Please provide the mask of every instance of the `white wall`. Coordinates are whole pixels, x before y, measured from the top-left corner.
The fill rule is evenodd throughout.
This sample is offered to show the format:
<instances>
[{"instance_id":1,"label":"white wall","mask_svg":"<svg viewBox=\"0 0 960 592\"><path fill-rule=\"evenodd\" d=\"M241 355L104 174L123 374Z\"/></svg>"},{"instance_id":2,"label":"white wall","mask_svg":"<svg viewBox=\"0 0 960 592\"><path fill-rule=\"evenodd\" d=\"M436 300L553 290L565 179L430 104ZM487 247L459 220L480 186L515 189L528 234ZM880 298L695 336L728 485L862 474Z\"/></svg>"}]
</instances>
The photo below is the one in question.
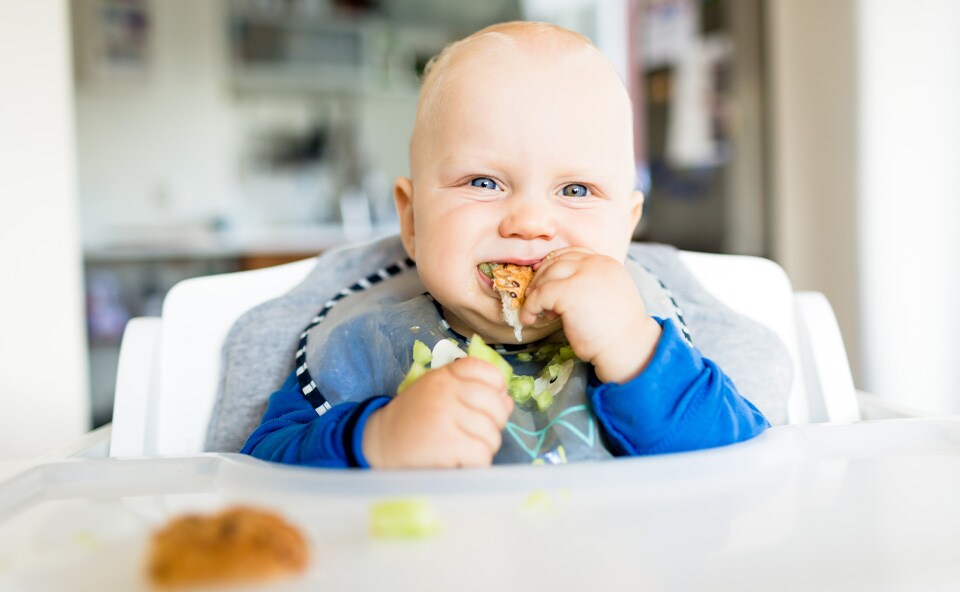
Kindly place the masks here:
<instances>
[{"instance_id":1,"label":"white wall","mask_svg":"<svg viewBox=\"0 0 960 592\"><path fill-rule=\"evenodd\" d=\"M0 0L0 254L0 407L0 459L34 456L88 430L89 412L75 178L73 100L67 4L66 0Z\"/></svg>"},{"instance_id":2,"label":"white wall","mask_svg":"<svg viewBox=\"0 0 960 592\"><path fill-rule=\"evenodd\" d=\"M73 7L77 33L76 45L78 53L77 112L80 183L85 231L96 232L102 225L154 225L205 220L223 212L237 193L237 132L232 99L226 79L226 24L221 0L196 2L180 0L150 2L148 58L142 70L132 75L122 76L103 66L96 52L97 3L86 0L77 0Z\"/></svg>"},{"instance_id":3,"label":"white wall","mask_svg":"<svg viewBox=\"0 0 960 592\"><path fill-rule=\"evenodd\" d=\"M857 67L857 0L769 0L767 4L768 56L768 75L771 106L772 173L773 255L787 271L796 289L824 291L836 313L855 378L859 383L859 346L860 288L858 284L857 201L858 188L857 119L858 106Z\"/></svg>"},{"instance_id":4,"label":"white wall","mask_svg":"<svg viewBox=\"0 0 960 592\"><path fill-rule=\"evenodd\" d=\"M946 413L960 413L960 175L960 3L955 0L859 0L860 103L859 115L861 164L860 173L862 320L864 361L863 384L866 389L896 399L899 403Z\"/></svg>"}]
</instances>

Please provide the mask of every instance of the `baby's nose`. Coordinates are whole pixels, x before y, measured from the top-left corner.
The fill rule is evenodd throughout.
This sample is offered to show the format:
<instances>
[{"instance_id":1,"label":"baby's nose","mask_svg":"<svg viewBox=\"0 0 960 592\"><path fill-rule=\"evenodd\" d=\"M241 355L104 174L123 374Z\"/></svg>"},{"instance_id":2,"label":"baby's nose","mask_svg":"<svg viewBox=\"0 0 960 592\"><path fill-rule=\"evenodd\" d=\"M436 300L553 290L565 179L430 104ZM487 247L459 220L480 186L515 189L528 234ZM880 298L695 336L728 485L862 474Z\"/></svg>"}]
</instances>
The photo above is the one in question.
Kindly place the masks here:
<instances>
[{"instance_id":1,"label":"baby's nose","mask_svg":"<svg viewBox=\"0 0 960 592\"><path fill-rule=\"evenodd\" d=\"M516 194L505 200L505 212L499 228L501 236L506 238L539 239L549 240L555 236L557 229L552 205L549 200L528 195Z\"/></svg>"}]
</instances>

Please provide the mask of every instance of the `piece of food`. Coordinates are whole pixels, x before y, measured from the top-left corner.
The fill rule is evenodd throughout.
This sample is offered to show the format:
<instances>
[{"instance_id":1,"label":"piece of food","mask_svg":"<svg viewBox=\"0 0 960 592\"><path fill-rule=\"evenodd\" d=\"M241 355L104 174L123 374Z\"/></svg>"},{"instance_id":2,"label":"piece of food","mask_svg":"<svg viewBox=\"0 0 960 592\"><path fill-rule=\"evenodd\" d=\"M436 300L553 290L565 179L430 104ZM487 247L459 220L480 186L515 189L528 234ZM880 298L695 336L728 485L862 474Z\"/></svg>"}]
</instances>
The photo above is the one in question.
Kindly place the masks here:
<instances>
[{"instance_id":1,"label":"piece of food","mask_svg":"<svg viewBox=\"0 0 960 592\"><path fill-rule=\"evenodd\" d=\"M534 394L533 398L537 406L538 411L543 412L547 410L553 403L555 398L550 389L544 389Z\"/></svg>"},{"instance_id":2,"label":"piece of food","mask_svg":"<svg viewBox=\"0 0 960 592\"><path fill-rule=\"evenodd\" d=\"M535 381L532 376L514 375L509 382L508 393L518 405L522 405L528 401L534 393L535 385Z\"/></svg>"},{"instance_id":3,"label":"piece of food","mask_svg":"<svg viewBox=\"0 0 960 592\"><path fill-rule=\"evenodd\" d=\"M498 292L501 298L503 320L514 329L514 333L517 341L522 341L522 325L519 320L519 312L525 302L526 290L534 275L532 267L507 263L499 263L492 262L480 264L480 270L492 280L494 289Z\"/></svg>"},{"instance_id":4,"label":"piece of food","mask_svg":"<svg viewBox=\"0 0 960 592\"><path fill-rule=\"evenodd\" d=\"M532 396L540 412L546 411L552 404L555 398L562 390L571 376L576 362L575 358L569 359L563 362L559 362L560 356L558 355L551 359L551 363L544 367L540 375L534 382L534 392Z\"/></svg>"},{"instance_id":5,"label":"piece of food","mask_svg":"<svg viewBox=\"0 0 960 592\"><path fill-rule=\"evenodd\" d=\"M524 509L538 511L549 511L553 509L553 503L549 494L543 490L534 490L524 499L523 504ZM536 459L542 461L538 464L544 464L542 459Z\"/></svg>"},{"instance_id":6,"label":"piece of food","mask_svg":"<svg viewBox=\"0 0 960 592\"><path fill-rule=\"evenodd\" d=\"M464 351L459 348L456 341L452 339L441 339L434 347L431 353L431 369L439 368L460 358L468 356Z\"/></svg>"},{"instance_id":7,"label":"piece of food","mask_svg":"<svg viewBox=\"0 0 960 592\"><path fill-rule=\"evenodd\" d=\"M435 535L440 529L440 520L431 504L426 500L418 498L407 498L405 499L389 500L376 503L371 507L370 524L370 532L373 537L380 538L423 538Z\"/></svg>"},{"instance_id":8,"label":"piece of food","mask_svg":"<svg viewBox=\"0 0 960 592\"><path fill-rule=\"evenodd\" d=\"M276 514L256 508L237 506L211 515L189 514L174 519L153 535L149 548L146 565L147 577L153 585L163 588L251 584L293 576L304 571L309 561L306 539L298 529Z\"/></svg>"},{"instance_id":9,"label":"piece of food","mask_svg":"<svg viewBox=\"0 0 960 592\"><path fill-rule=\"evenodd\" d=\"M421 340L415 340L413 348L413 357L414 361L424 366L430 364L432 360L432 352Z\"/></svg>"},{"instance_id":10,"label":"piece of food","mask_svg":"<svg viewBox=\"0 0 960 592\"><path fill-rule=\"evenodd\" d=\"M424 365L415 360L397 388L397 393L403 392L408 387L415 381L428 372L430 370Z\"/></svg>"},{"instance_id":11,"label":"piece of food","mask_svg":"<svg viewBox=\"0 0 960 592\"><path fill-rule=\"evenodd\" d=\"M421 340L415 340L413 347L413 362L409 370L397 388L398 393L404 390L417 379L424 375L428 370L427 366L432 363L433 355L432 351Z\"/></svg>"},{"instance_id":12,"label":"piece of food","mask_svg":"<svg viewBox=\"0 0 960 592\"><path fill-rule=\"evenodd\" d=\"M513 372L512 366L498 353L488 345L484 341L479 335L474 334L468 345L467 356L490 362L499 369L504 378L505 384L509 385Z\"/></svg>"}]
</instances>

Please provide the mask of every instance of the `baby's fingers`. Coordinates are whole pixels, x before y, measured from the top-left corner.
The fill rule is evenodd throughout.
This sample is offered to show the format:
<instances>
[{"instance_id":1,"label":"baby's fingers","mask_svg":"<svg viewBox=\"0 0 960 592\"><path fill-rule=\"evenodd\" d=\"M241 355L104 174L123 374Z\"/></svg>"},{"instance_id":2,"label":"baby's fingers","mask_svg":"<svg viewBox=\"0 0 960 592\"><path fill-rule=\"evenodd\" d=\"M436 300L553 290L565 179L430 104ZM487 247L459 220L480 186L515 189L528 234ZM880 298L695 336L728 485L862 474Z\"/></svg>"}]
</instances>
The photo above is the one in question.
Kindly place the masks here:
<instances>
[{"instance_id":1,"label":"baby's fingers","mask_svg":"<svg viewBox=\"0 0 960 592\"><path fill-rule=\"evenodd\" d=\"M504 427L514 408L513 400L501 389L479 388L466 388L460 391L460 399L465 408L473 412L482 413L500 429Z\"/></svg>"},{"instance_id":2,"label":"baby's fingers","mask_svg":"<svg viewBox=\"0 0 960 592\"><path fill-rule=\"evenodd\" d=\"M586 247L572 246L555 250L549 253L539 262L533 266L534 271L538 272L549 264L560 260L569 258L577 260L593 255L595 253Z\"/></svg>"},{"instance_id":3,"label":"baby's fingers","mask_svg":"<svg viewBox=\"0 0 960 592\"><path fill-rule=\"evenodd\" d=\"M524 305L520 312L519 318L521 323L525 325L535 325L547 322L558 317L562 317L565 311L564 299L568 290L562 281L548 281L528 291Z\"/></svg>"},{"instance_id":4,"label":"baby's fingers","mask_svg":"<svg viewBox=\"0 0 960 592\"><path fill-rule=\"evenodd\" d=\"M505 390L506 386L502 375L498 369L492 364L486 361L475 358L466 357L458 359L442 368L458 380L468 382L476 382L496 390Z\"/></svg>"},{"instance_id":5,"label":"baby's fingers","mask_svg":"<svg viewBox=\"0 0 960 592\"><path fill-rule=\"evenodd\" d=\"M484 444L476 440L472 440L470 445L463 446L458 452L455 457L456 468L475 468L488 467L492 464L492 460L495 452L491 453Z\"/></svg>"},{"instance_id":6,"label":"baby's fingers","mask_svg":"<svg viewBox=\"0 0 960 592\"><path fill-rule=\"evenodd\" d=\"M501 429L491 421L489 417L484 414L476 412L461 413L457 419L456 426L464 436L464 447L468 450L475 448L475 443L481 443L483 448L482 452L486 455L488 464L490 459L500 449L502 442Z\"/></svg>"}]
</instances>

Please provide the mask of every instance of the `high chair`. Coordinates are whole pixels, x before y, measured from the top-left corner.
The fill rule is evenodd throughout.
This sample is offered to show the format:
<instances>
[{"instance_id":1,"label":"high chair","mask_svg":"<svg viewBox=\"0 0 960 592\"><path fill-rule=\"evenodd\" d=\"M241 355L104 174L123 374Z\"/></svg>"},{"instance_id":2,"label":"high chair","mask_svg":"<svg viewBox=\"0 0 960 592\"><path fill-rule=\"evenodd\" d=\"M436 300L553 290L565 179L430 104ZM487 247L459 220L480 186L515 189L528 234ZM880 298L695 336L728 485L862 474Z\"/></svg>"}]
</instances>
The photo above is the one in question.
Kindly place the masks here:
<instances>
[{"instance_id":1,"label":"high chair","mask_svg":"<svg viewBox=\"0 0 960 592\"><path fill-rule=\"evenodd\" d=\"M313 258L265 269L189 279L176 284L165 297L161 317L143 317L130 320L122 340L109 449L109 456L176 455L201 453L205 434L217 392L223 341L235 320L252 307L283 294L303 280L317 261ZM794 292L784 271L775 262L757 257L681 252L681 259L708 291L734 310L769 327L782 339L793 359L795 377L788 405L788 423L829 422L856 422L862 417L837 323L826 297L816 292Z\"/></svg>"},{"instance_id":2,"label":"high chair","mask_svg":"<svg viewBox=\"0 0 960 592\"><path fill-rule=\"evenodd\" d=\"M143 553L156 530L176 516L243 504L278 512L303 531L316 558L304 575L279 585L285 590L477 590L522 586L528 591L582 588L741 590L746 577L758 586L781 589L787 573L793 590L953 590L960 576L956 553L960 539L960 471L960 416L873 421L881 407L874 395L856 395L832 309L820 293L794 293L781 267L760 258L683 252L680 256L703 286L731 308L770 327L781 337L793 359L796 380L788 404L788 426L776 426L741 444L684 453L576 463L550 468L531 464L451 471L345 471L286 466L235 453L201 454L218 387L222 349L229 329L244 312L293 288L311 272L315 258L262 270L185 280L167 294L161 317L132 319L122 342L113 424L86 435L80 442L20 465L0 469L0 556L9 560L0 571L0 588L93 590L143 588ZM424 539L377 541L369 537L375 507L413 498L443 523L436 534Z\"/></svg>"}]
</instances>

